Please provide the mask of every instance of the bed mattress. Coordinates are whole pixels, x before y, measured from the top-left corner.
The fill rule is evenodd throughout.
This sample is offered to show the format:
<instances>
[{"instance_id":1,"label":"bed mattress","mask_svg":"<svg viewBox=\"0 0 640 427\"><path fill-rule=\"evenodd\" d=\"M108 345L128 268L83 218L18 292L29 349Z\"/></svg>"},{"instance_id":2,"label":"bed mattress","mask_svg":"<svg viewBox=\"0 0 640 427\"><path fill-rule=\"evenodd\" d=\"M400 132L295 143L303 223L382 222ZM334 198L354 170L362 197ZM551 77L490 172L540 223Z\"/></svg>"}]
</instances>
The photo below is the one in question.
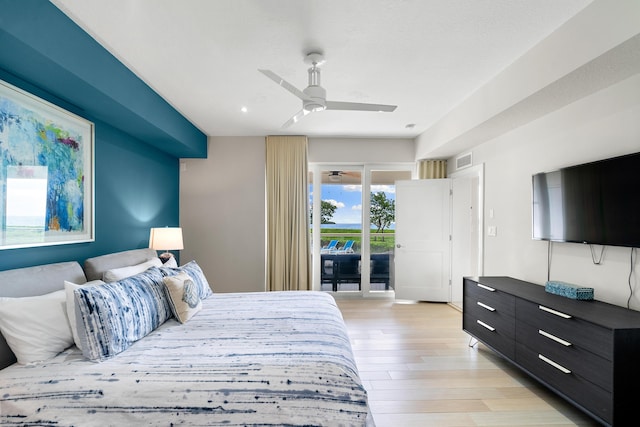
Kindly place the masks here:
<instances>
[{"instance_id":1,"label":"bed mattress","mask_svg":"<svg viewBox=\"0 0 640 427\"><path fill-rule=\"evenodd\" d=\"M369 424L367 396L359 377L342 317L331 296L317 292L275 292L267 293L216 294L203 301L203 309L184 325L172 319L119 355L99 363L86 360L75 346L46 362L35 365L13 365L0 372L0 425L190 425L261 426L280 425L303 426L361 426Z\"/></svg>"}]
</instances>

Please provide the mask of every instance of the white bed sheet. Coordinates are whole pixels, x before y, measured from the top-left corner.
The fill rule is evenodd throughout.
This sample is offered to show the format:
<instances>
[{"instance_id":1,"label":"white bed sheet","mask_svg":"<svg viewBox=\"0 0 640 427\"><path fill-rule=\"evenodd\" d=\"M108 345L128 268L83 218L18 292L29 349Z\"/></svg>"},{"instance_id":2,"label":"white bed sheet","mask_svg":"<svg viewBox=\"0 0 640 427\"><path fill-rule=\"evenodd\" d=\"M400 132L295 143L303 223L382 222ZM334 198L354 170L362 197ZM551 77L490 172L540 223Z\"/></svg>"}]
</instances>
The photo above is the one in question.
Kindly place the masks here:
<instances>
[{"instance_id":1,"label":"white bed sheet","mask_svg":"<svg viewBox=\"0 0 640 427\"><path fill-rule=\"evenodd\" d=\"M29 366L13 365L0 372L0 424L100 425L190 425L261 426L278 425L369 426L367 396L359 377L342 317L331 296L317 292L275 292L268 293L216 294L203 301L203 309L184 325L172 319L122 353L104 362L96 363L84 359L77 347L72 347L46 363Z\"/></svg>"}]
</instances>

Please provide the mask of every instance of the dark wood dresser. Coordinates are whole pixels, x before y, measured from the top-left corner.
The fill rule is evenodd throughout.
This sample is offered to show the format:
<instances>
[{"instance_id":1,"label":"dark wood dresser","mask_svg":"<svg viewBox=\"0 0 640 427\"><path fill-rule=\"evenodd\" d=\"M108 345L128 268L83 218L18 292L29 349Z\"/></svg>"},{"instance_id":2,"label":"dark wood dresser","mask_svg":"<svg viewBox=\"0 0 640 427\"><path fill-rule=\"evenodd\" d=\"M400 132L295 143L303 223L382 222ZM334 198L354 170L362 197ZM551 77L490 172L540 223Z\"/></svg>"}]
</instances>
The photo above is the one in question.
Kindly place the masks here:
<instances>
[{"instance_id":1,"label":"dark wood dresser","mask_svg":"<svg viewBox=\"0 0 640 427\"><path fill-rule=\"evenodd\" d=\"M542 286L508 277L466 277L463 284L463 330L605 425L637 425L640 418L639 404L636 398L640 389L640 312L597 301L578 301L547 293Z\"/></svg>"}]
</instances>

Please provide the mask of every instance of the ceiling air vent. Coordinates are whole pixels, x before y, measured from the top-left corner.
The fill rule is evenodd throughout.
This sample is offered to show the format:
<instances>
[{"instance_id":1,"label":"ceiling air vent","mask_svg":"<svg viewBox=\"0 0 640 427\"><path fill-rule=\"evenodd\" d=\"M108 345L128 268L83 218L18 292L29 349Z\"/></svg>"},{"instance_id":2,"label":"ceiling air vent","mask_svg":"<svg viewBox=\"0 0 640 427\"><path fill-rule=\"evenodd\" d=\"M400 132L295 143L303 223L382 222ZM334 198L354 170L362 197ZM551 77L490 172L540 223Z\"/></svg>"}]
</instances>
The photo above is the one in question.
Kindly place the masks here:
<instances>
[{"instance_id":1,"label":"ceiling air vent","mask_svg":"<svg viewBox=\"0 0 640 427\"><path fill-rule=\"evenodd\" d=\"M464 154L456 158L456 170L459 170L468 167L472 165L472 153L470 152L465 154Z\"/></svg>"}]
</instances>

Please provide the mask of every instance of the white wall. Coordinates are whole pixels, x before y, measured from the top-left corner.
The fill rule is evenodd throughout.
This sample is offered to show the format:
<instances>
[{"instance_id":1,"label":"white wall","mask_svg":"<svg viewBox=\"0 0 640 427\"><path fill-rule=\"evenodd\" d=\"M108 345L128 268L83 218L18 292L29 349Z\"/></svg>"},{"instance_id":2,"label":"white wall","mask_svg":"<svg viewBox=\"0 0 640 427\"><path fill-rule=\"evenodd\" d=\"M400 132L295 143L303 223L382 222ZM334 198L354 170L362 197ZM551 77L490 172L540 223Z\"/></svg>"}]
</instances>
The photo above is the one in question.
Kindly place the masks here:
<instances>
[{"instance_id":1,"label":"white wall","mask_svg":"<svg viewBox=\"0 0 640 427\"><path fill-rule=\"evenodd\" d=\"M432 126L416 138L416 158L446 158L518 127L579 99L640 72L638 53L640 49L640 0L596 0L469 96Z\"/></svg>"},{"instance_id":2,"label":"white wall","mask_svg":"<svg viewBox=\"0 0 640 427\"><path fill-rule=\"evenodd\" d=\"M477 90L416 139L416 158L450 158L448 170L451 174L457 155L472 151L474 164L485 163L484 228L484 275L507 275L541 284L547 280L547 242L531 240L531 177L534 173L640 151L640 20L640 3L636 0L594 0L591 4ZM550 278L595 288L597 299L625 306L629 295L627 280L630 267L630 248L606 247L602 266L593 264L589 245L554 243ZM633 308L640 310L640 293L630 301ZM488 226L497 226L497 237L491 237L486 234ZM638 285L639 272L632 279L632 286Z\"/></svg>"},{"instance_id":3,"label":"white wall","mask_svg":"<svg viewBox=\"0 0 640 427\"><path fill-rule=\"evenodd\" d=\"M547 242L531 240L531 176L535 173L553 170L557 168L640 151L640 74L616 84L472 149L474 164L485 163L485 233L488 226L497 226L497 237L485 236L485 275L507 275L541 284L546 281L547 267ZM605 247L603 265L593 265L588 245L564 243L553 243L551 278L594 288L597 299L624 306L629 295L627 280L630 267L630 248ZM635 262L636 273L632 281L634 288L639 284L640 262ZM631 307L640 311L640 292L632 300ZM489 211L494 211L494 217L490 219ZM629 185L640 185L640 180Z\"/></svg>"},{"instance_id":4,"label":"white wall","mask_svg":"<svg viewBox=\"0 0 640 427\"><path fill-rule=\"evenodd\" d=\"M414 162L415 146L413 139L395 139L319 138L310 137L308 154L309 158L309 162L316 163L391 163Z\"/></svg>"},{"instance_id":5,"label":"white wall","mask_svg":"<svg viewBox=\"0 0 640 427\"><path fill-rule=\"evenodd\" d=\"M216 292L265 291L265 183L265 149L263 137L209 137L208 158L181 160L180 191L180 221L183 228L185 249L181 253L181 263L196 259Z\"/></svg>"},{"instance_id":6,"label":"white wall","mask_svg":"<svg viewBox=\"0 0 640 427\"><path fill-rule=\"evenodd\" d=\"M181 159L180 194L180 221L183 228L185 249L181 253L181 263L196 259L216 292L265 291L265 137L209 137L208 159ZM342 162L363 163L412 162L414 157L414 141L405 139L392 140L309 138L309 160L316 162Z\"/></svg>"}]
</instances>

